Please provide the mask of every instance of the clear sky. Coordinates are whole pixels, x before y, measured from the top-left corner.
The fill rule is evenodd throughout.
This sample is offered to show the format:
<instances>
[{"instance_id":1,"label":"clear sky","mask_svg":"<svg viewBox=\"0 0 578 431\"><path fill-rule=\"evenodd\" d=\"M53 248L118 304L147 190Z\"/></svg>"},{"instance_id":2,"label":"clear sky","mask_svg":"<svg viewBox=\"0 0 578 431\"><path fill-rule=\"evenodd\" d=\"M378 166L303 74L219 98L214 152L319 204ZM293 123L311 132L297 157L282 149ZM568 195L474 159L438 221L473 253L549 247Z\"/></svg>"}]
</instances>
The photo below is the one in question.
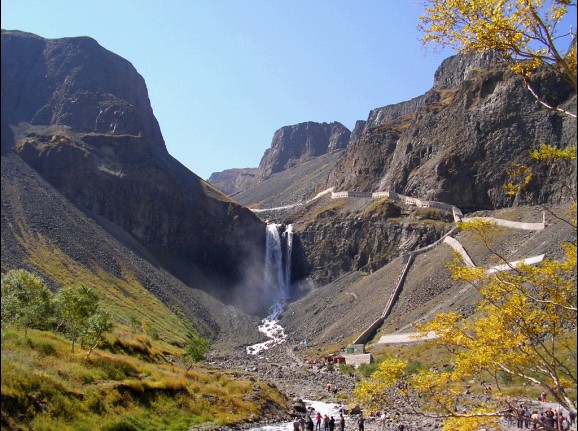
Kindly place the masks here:
<instances>
[{"instance_id":1,"label":"clear sky","mask_svg":"<svg viewBox=\"0 0 578 431\"><path fill-rule=\"evenodd\" d=\"M339 121L352 131L356 120L366 120L371 109L407 100L422 94L433 86L433 74L443 59L453 54L449 49L440 53L422 48L416 26L423 9L412 0L318 0L109 0L89 1L67 0L1 0L1 25L3 29L27 31L46 38L90 36L107 49L129 60L145 79L154 113L159 122L169 153L202 178L207 179L211 173L231 168L257 167L276 130L284 126L308 121L323 122Z\"/></svg>"}]
</instances>

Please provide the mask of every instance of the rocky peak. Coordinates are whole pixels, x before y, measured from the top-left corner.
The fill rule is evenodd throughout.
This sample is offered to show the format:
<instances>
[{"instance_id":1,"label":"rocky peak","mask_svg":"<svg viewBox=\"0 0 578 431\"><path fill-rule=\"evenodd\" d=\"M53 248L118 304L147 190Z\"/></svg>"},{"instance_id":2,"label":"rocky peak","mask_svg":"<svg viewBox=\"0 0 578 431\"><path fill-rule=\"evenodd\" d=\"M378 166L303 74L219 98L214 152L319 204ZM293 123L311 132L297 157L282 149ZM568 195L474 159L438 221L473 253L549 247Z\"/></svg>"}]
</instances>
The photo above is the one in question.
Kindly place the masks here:
<instances>
[{"instance_id":1,"label":"rocky peak","mask_svg":"<svg viewBox=\"0 0 578 431\"><path fill-rule=\"evenodd\" d=\"M215 294L218 288L223 299L233 300L232 290L242 282L249 255L258 266L263 261L265 225L249 210L242 207L206 183L169 155L151 107L144 79L128 61L104 49L94 40L86 37L49 40L24 32L2 31L2 152L14 151L52 186L72 203L107 226L113 225L135 238L169 269L193 287L201 287ZM205 281L199 274L209 277Z\"/></svg>"},{"instance_id":2,"label":"rocky peak","mask_svg":"<svg viewBox=\"0 0 578 431\"><path fill-rule=\"evenodd\" d=\"M263 180L273 174L287 169L299 163L318 156L346 148L349 143L351 132L339 122L326 123L306 122L295 125L283 127L275 132L270 149L266 150L258 169L257 180Z\"/></svg>"},{"instance_id":3,"label":"rocky peak","mask_svg":"<svg viewBox=\"0 0 578 431\"><path fill-rule=\"evenodd\" d=\"M532 166L536 163L529 158L530 151L542 143L564 147L576 142L576 119L543 108L525 87L523 80L490 54L455 56L444 61L436 73L434 88L424 95L403 103L382 108L372 112L360 139L350 145L323 187L334 187L338 190L357 190L364 191L391 190L408 195L451 203L463 209L492 209L521 203L558 203L563 195L560 184L550 181L546 172L538 171L534 177L528 194L514 199L506 193L504 186L510 180L507 173L510 168L519 164ZM575 111L576 95L570 86L545 69L532 75L533 86L554 105L568 106L571 111ZM575 178L575 164L564 168L568 178Z\"/></svg>"},{"instance_id":4,"label":"rocky peak","mask_svg":"<svg viewBox=\"0 0 578 431\"><path fill-rule=\"evenodd\" d=\"M452 88L457 86L474 75L479 69L486 69L500 63L497 57L492 51L480 54L475 53L463 55L457 55L450 57L443 61L434 74L434 85L432 91L419 96L406 101L374 109L370 113L363 129L365 131L382 125L386 123L408 115L414 114L422 105L431 103L431 98L436 96L431 92Z\"/></svg>"},{"instance_id":5,"label":"rocky peak","mask_svg":"<svg viewBox=\"0 0 578 431\"><path fill-rule=\"evenodd\" d=\"M492 51L487 51L483 53L472 53L455 55L448 58L443 61L434 74L434 81L433 90L441 90L456 87L466 80L474 76L478 71L502 64L503 66L503 61L499 59L496 53Z\"/></svg>"},{"instance_id":6,"label":"rocky peak","mask_svg":"<svg viewBox=\"0 0 578 431\"><path fill-rule=\"evenodd\" d=\"M146 138L155 154L165 156L167 152L158 123L154 117L144 80L130 62L100 46L95 40L88 37L79 37L56 39L45 39L29 33L2 30L2 57L3 81L10 82L10 87L2 87L2 109L11 124L26 122L35 125L60 125L78 132L123 135L141 135Z\"/></svg>"}]
</instances>

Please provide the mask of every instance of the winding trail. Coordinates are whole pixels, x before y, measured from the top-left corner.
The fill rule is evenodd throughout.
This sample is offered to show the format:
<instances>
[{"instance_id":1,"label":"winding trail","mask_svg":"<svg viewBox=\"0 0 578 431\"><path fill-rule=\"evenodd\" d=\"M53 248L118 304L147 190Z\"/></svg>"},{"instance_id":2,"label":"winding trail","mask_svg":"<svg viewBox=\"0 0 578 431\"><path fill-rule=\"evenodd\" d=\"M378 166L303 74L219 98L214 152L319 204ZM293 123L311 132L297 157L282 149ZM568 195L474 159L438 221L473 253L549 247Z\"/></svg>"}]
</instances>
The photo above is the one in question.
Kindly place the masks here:
<instances>
[{"instance_id":1,"label":"winding trail","mask_svg":"<svg viewBox=\"0 0 578 431\"><path fill-rule=\"evenodd\" d=\"M332 199L353 198L364 198L379 199L386 197L394 201L422 208L434 208L452 213L456 225L439 240L434 243L410 253L406 256L406 263L398 280L397 284L387 302L380 317L376 320L357 337L353 344L363 344L373 337L375 333L390 313L401 293L405 281L410 271L416 256L431 250L442 244L447 244L461 256L466 266L474 268L475 264L461 243L454 236L460 231L459 222L471 222L479 220L497 225L506 228L533 231L540 231L546 228L545 212L543 215L543 221L539 223L518 222L491 217L463 217L462 211L456 206L442 202L425 200L412 197L389 191L369 192L345 191L335 193L335 188L331 187L319 193L312 198L302 203L297 203L279 207L264 209L251 209L256 213L269 211L284 210L306 205L330 193ZM539 255L491 267L486 270L490 274L514 269L521 264L531 265L539 263L544 259L546 255ZM396 339L405 340L397 342L420 341L412 338L410 334L403 334L396 333L382 336L378 344L385 340Z\"/></svg>"}]
</instances>

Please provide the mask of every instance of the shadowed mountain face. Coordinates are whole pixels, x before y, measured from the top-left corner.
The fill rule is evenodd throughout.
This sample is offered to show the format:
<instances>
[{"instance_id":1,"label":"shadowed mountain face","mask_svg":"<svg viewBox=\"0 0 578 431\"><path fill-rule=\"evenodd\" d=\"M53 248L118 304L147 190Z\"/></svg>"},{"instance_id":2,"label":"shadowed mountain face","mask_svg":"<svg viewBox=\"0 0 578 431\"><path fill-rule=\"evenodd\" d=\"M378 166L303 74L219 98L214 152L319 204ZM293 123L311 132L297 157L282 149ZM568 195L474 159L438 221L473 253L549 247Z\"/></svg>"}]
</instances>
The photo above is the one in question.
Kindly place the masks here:
<instances>
[{"instance_id":1,"label":"shadowed mountain face","mask_svg":"<svg viewBox=\"0 0 578 431\"><path fill-rule=\"evenodd\" d=\"M111 222L140 242L162 264L190 286L202 288L231 302L238 292L258 284L262 269L265 227L263 223L248 210L231 200L188 170L168 154L157 122L153 114L144 80L129 62L103 48L95 41L86 37L49 40L31 34L14 31L2 31L2 156L14 151L73 204L96 219Z\"/></svg>"}]
</instances>

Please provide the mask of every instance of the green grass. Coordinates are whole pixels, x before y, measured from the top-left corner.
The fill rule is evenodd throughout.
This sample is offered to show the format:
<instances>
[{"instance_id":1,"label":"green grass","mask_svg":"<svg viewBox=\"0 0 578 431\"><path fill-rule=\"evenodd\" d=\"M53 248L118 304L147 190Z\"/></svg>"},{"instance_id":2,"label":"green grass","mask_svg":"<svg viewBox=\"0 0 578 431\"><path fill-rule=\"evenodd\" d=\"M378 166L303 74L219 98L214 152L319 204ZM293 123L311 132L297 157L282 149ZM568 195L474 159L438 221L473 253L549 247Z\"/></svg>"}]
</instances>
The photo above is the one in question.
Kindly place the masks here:
<instances>
[{"instance_id":1,"label":"green grass","mask_svg":"<svg viewBox=\"0 0 578 431\"><path fill-rule=\"evenodd\" d=\"M165 342L153 340L141 334L133 335L120 329L118 333L109 336L103 348L95 350L87 360L82 349L75 349L76 353L71 353L70 342L54 334L29 329L26 335L20 330L5 330L2 336L1 389L3 430L188 430L191 426L214 427L248 421L261 415L268 404L286 408L286 398L268 384L241 379L233 372L226 372L198 364L188 371L175 360L182 352L176 347Z\"/></svg>"},{"instance_id":2,"label":"green grass","mask_svg":"<svg viewBox=\"0 0 578 431\"><path fill-rule=\"evenodd\" d=\"M184 321L145 288L129 270L121 266L121 276L117 277L104 271L96 262L91 267L83 266L61 250L57 248L39 234L32 234L24 233L20 241L27 250L30 265L42 273L44 277L61 286L81 284L93 288L97 291L105 309L110 313L113 320L126 322L132 319L141 322L145 320L151 321L151 330L165 341L179 345L184 345L188 329Z\"/></svg>"}]
</instances>

